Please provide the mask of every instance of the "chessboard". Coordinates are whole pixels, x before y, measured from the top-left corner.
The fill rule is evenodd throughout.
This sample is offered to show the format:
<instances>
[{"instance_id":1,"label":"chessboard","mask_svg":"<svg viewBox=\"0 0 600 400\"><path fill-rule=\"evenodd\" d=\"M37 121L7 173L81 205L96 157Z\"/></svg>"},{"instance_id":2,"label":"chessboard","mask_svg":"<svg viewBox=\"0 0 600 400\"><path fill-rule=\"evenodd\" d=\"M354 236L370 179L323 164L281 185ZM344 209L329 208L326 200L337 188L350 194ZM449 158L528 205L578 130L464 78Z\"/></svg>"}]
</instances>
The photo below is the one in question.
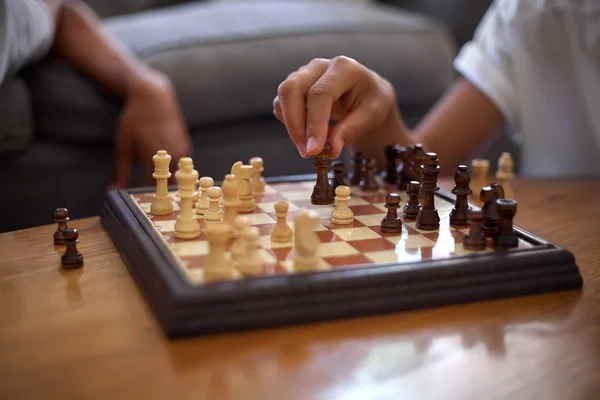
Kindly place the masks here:
<instances>
[{"instance_id":1,"label":"chessboard","mask_svg":"<svg viewBox=\"0 0 600 400\"><path fill-rule=\"evenodd\" d=\"M351 224L337 225L330 220L336 205L312 205L311 198L316 176L295 176L280 178L268 178L264 193L256 194L256 211L245 215L260 233L260 251L265 263L264 271L257 275L236 274L231 280L206 281L204 271L210 250L205 230L196 239L180 239L175 236L175 227L181 200L174 187L168 188L174 210L171 214L159 216L149 213L155 188L140 188L110 192L103 206L102 221L129 270L165 332L170 337L269 327L410 310L491 299L581 288L582 279L572 254L517 226L513 230L518 236L518 246L507 250L494 250L490 239L485 250L465 250L462 242L469 228L450 225L449 215L454 205L454 195L441 190L435 193L435 204L440 217L440 228L431 232L417 229L414 221L405 220L401 212L402 232L386 233L381 231L381 220L386 215L385 198L390 191L398 192L404 204L407 195L388 185L376 191L366 192L353 185L348 205L355 215ZM276 221L275 204L282 200L288 203L288 223L294 231L294 216L306 209L317 213L321 220L314 232L319 239L318 256L319 262L312 271L294 271L294 243L273 243L269 235Z\"/></svg>"}]
</instances>

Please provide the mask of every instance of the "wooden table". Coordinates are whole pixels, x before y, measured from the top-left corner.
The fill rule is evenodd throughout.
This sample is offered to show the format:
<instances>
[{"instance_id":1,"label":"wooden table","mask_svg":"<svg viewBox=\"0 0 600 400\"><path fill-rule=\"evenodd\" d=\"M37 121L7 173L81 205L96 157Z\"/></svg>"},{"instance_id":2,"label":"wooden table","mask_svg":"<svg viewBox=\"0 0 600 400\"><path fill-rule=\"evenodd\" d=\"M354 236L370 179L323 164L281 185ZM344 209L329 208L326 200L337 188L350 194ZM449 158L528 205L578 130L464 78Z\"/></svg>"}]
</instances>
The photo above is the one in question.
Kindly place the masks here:
<instances>
[{"instance_id":1,"label":"wooden table","mask_svg":"<svg viewBox=\"0 0 600 400\"><path fill-rule=\"evenodd\" d=\"M494 398L597 399L600 395L600 180L574 181L518 181L516 190L519 201L518 224L574 252L584 278L584 291L567 292L302 326L172 341L166 341L97 217L71 222L70 226L78 228L86 264L83 270L65 272L60 269L60 253L52 244L53 225L0 235L0 398L124 398L223 399L391 398L396 399L429 398L490 399Z\"/></svg>"}]
</instances>

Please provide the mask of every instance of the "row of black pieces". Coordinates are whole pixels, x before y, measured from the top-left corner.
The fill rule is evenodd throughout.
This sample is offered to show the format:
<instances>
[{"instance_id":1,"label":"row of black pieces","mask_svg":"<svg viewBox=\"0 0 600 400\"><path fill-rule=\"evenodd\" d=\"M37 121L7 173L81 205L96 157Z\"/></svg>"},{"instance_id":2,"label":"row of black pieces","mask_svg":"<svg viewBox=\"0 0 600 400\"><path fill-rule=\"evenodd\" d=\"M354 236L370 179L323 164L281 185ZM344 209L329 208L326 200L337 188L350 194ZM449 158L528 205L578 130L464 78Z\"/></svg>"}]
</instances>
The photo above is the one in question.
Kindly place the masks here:
<instances>
[{"instance_id":1,"label":"row of black pieces","mask_svg":"<svg viewBox=\"0 0 600 400\"><path fill-rule=\"evenodd\" d=\"M382 175L383 179L388 183L393 184L397 184L400 189L404 190L411 181L421 181L421 165L426 153L423 148L422 144L413 144L405 146L401 146L396 144L390 144L385 147L386 168Z\"/></svg>"},{"instance_id":2,"label":"row of black pieces","mask_svg":"<svg viewBox=\"0 0 600 400\"><path fill-rule=\"evenodd\" d=\"M487 238L491 238L493 243L493 248L499 250L513 248L518 246L518 236L513 227L513 219L516 214L517 208L517 202L513 199L508 199L500 198L486 204L490 208L494 208L498 218L497 220L491 219L487 217L484 210L469 210L468 217L469 232L463 240L463 245L466 250L485 250L487 247ZM492 189L488 186L487 189Z\"/></svg>"},{"instance_id":3,"label":"row of black pieces","mask_svg":"<svg viewBox=\"0 0 600 400\"><path fill-rule=\"evenodd\" d=\"M359 186L362 191L377 191L379 188L376 178L377 170L377 163L375 159L365 159L361 152L353 153L352 154L353 163L354 167L349 181L347 180L344 163L340 161L336 161L331 164L333 172L333 189L341 185L354 186Z\"/></svg>"},{"instance_id":4,"label":"row of black pieces","mask_svg":"<svg viewBox=\"0 0 600 400\"><path fill-rule=\"evenodd\" d=\"M76 269L83 266L83 255L78 251L77 246L79 242L78 236L79 236L78 230L74 228L68 228L67 223L69 219L68 209L64 208L57 208L54 213L54 221L59 224L53 236L55 246L59 246L66 245L65 253L62 255L61 260L63 267L67 269Z\"/></svg>"}]
</instances>

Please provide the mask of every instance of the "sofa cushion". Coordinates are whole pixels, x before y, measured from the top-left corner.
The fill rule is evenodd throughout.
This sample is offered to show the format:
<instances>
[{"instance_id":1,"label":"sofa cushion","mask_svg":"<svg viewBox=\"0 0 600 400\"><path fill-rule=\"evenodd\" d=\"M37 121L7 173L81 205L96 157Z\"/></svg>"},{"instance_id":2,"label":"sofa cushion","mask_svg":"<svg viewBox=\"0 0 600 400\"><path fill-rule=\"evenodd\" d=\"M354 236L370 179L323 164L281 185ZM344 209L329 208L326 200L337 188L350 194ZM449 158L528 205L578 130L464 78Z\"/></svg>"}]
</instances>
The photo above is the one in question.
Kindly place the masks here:
<instances>
[{"instance_id":1,"label":"sofa cushion","mask_svg":"<svg viewBox=\"0 0 600 400\"><path fill-rule=\"evenodd\" d=\"M291 72L316 57L330 58L339 55L352 57L388 78L397 88L399 103L406 106L432 104L453 80L452 60L455 50L445 30L432 20L388 6L325 1L283 2L207 2L191 3L104 20L104 27L146 61L169 75L174 82L186 119L192 128L249 117L271 115L272 103L278 84ZM70 140L111 141L120 103L102 94L102 90L64 64L53 61L34 69L29 77L33 89L36 114L43 134Z\"/></svg>"},{"instance_id":2,"label":"sofa cushion","mask_svg":"<svg viewBox=\"0 0 600 400\"><path fill-rule=\"evenodd\" d=\"M28 148L34 135L34 126L29 93L26 85L23 79L19 78L9 78L0 87L0 154L6 154L24 150Z\"/></svg>"}]
</instances>

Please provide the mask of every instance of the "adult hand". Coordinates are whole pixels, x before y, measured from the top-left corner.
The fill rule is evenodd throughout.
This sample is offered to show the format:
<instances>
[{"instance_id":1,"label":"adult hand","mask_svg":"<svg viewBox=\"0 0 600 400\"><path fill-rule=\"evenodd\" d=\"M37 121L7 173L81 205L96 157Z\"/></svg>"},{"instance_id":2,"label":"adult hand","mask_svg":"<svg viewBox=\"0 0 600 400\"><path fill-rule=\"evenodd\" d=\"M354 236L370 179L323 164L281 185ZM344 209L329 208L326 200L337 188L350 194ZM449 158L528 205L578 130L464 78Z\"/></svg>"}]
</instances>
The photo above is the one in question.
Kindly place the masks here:
<instances>
[{"instance_id":1,"label":"adult hand","mask_svg":"<svg viewBox=\"0 0 600 400\"><path fill-rule=\"evenodd\" d=\"M115 148L115 179L112 187L119 188L124 188L128 185L131 175L133 163L136 159L141 161L149 175L153 170L153 163L152 158L158 150L165 150L172 156L172 160L191 155L192 145L191 140L171 82L167 77L155 71L148 71L132 85L124 108L118 124Z\"/></svg>"},{"instance_id":2,"label":"adult hand","mask_svg":"<svg viewBox=\"0 0 600 400\"><path fill-rule=\"evenodd\" d=\"M401 126L400 116L397 110L395 93L391 84L379 75L352 59L341 56L333 59L314 59L307 65L290 74L279 86L277 96L274 100L274 113L277 119L285 125L289 135L302 157L319 154L327 141L331 146L330 158L338 158L343 147L351 144L362 135L368 133L379 135L381 130L390 129L390 126ZM332 119L337 122L332 128L329 124Z\"/></svg>"}]
</instances>

